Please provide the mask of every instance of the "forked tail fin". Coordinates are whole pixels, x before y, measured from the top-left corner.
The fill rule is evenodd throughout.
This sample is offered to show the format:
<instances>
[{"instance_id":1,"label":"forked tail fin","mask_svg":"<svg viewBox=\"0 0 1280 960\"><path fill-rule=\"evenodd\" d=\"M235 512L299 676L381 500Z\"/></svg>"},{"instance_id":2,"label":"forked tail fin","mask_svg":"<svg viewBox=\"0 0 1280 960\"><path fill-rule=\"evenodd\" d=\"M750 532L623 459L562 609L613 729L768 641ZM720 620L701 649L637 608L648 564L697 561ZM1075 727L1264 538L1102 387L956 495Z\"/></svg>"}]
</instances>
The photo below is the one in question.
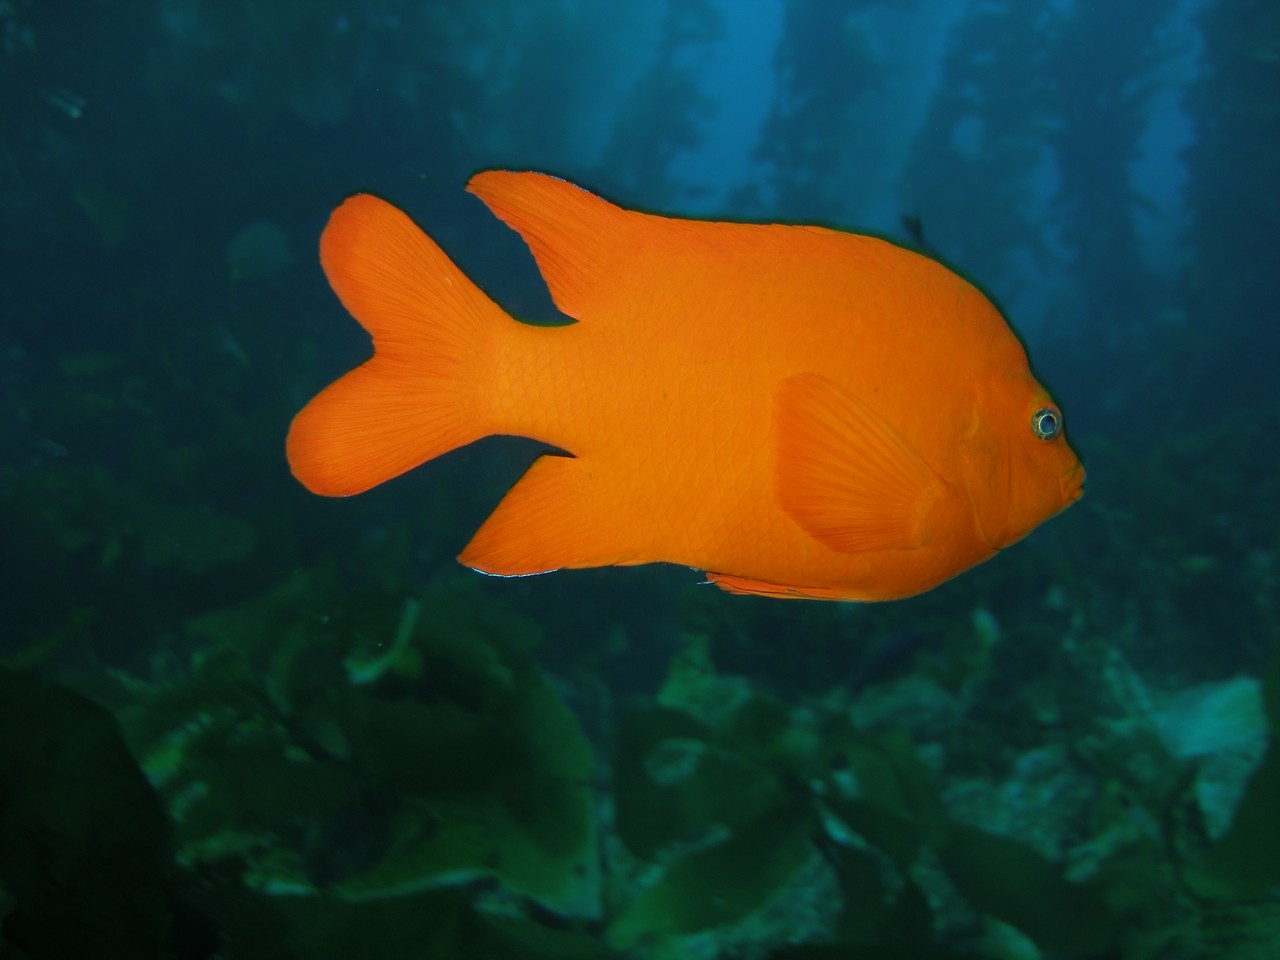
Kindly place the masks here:
<instances>
[{"instance_id":1,"label":"forked tail fin","mask_svg":"<svg viewBox=\"0 0 1280 960\"><path fill-rule=\"evenodd\" d=\"M320 241L321 266L342 303L373 337L374 356L318 394L293 420L285 446L292 473L309 491L339 497L359 493L401 474L426 461L492 432L487 416L485 362L500 324L510 322L504 311L485 296L401 210L370 195L353 195L334 211Z\"/></svg>"}]
</instances>

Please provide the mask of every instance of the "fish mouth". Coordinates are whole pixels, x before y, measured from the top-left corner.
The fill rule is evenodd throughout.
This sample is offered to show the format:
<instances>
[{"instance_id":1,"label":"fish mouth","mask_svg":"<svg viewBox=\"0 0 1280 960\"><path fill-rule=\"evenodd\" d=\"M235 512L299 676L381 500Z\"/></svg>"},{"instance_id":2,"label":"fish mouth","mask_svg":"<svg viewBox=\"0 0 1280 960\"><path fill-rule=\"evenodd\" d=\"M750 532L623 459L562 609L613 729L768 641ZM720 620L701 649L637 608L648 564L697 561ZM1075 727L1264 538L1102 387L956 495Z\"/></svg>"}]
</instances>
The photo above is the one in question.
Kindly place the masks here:
<instances>
[{"instance_id":1,"label":"fish mouth","mask_svg":"<svg viewBox=\"0 0 1280 960\"><path fill-rule=\"evenodd\" d=\"M1059 483L1063 502L1069 505L1083 496L1083 487L1086 475L1083 465L1077 461L1071 469L1060 477Z\"/></svg>"}]
</instances>

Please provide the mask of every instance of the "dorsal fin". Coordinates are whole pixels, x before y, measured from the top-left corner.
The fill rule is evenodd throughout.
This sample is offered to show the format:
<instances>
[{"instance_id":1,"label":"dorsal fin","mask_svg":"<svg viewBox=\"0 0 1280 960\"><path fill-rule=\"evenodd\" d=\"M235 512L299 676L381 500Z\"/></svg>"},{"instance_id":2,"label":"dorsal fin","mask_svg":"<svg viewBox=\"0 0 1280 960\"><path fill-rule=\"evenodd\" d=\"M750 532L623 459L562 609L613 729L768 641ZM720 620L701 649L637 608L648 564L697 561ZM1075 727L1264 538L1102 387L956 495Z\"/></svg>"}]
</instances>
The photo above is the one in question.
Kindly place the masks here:
<instances>
[{"instance_id":1,"label":"dorsal fin","mask_svg":"<svg viewBox=\"0 0 1280 960\"><path fill-rule=\"evenodd\" d=\"M570 317L580 318L589 312L602 287L633 241L628 225L644 215L625 210L562 179L541 173L494 170L474 175L466 189L481 199L495 215L520 234L531 250L558 309Z\"/></svg>"}]
</instances>

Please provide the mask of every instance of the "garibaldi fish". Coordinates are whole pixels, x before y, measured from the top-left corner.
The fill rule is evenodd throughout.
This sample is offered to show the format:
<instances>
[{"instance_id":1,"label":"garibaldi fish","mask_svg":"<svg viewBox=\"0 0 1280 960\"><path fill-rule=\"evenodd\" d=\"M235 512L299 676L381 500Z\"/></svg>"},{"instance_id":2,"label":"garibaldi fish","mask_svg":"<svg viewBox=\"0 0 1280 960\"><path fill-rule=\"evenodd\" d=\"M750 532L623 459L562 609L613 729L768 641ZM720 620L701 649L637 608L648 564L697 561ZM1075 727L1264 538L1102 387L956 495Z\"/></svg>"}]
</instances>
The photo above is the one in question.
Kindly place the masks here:
<instances>
[{"instance_id":1,"label":"garibaldi fish","mask_svg":"<svg viewBox=\"0 0 1280 960\"><path fill-rule=\"evenodd\" d=\"M321 263L342 304L372 336L374 356L321 392L294 419L286 446L292 472L309 490L334 497L359 493L462 445L495 434L535 438L562 450L538 458L462 550L459 561L484 573L508 576L584 567L672 562L707 571L710 581L734 593L868 601L916 595L994 555L1081 497L1085 471L1064 437L1062 413L1030 372L1024 349L992 303L968 282L933 260L877 238L819 227L678 219L624 209L563 180L533 172L487 171L472 177L468 189L525 239L559 309L577 322L551 328L516 321L484 294L404 212L371 195L352 195L334 211L320 241Z\"/></svg>"}]
</instances>

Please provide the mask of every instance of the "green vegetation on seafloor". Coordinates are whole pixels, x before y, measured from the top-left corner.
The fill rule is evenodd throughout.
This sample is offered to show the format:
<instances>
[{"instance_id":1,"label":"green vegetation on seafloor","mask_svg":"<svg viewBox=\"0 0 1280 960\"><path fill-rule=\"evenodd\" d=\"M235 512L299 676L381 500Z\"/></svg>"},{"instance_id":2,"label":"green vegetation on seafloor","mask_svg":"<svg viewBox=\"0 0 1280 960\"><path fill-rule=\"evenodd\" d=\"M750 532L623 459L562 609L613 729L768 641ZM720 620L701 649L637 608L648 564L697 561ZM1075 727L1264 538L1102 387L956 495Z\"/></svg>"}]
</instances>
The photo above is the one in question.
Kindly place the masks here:
<instances>
[{"instance_id":1,"label":"green vegetation on seafloor","mask_svg":"<svg viewBox=\"0 0 1280 960\"><path fill-rule=\"evenodd\" d=\"M561 914L590 917L596 867L592 754L576 720L530 659L536 628L471 601L464 590L444 591L397 606L372 593L321 620L295 616L312 598L332 592L320 575L298 575L257 600L191 620L186 633L204 649L188 679L169 684L123 715L147 767L177 811L180 858L192 862L240 855L258 866L253 882L266 890L282 887L327 893L350 902L383 899L488 878ZM295 832L301 817L309 837L292 868L274 876L262 856ZM341 837L353 818L365 817L359 853L348 852ZM362 657L356 642L392 649L395 656ZM400 622L386 616L387 609L399 611Z\"/></svg>"}]
</instances>

